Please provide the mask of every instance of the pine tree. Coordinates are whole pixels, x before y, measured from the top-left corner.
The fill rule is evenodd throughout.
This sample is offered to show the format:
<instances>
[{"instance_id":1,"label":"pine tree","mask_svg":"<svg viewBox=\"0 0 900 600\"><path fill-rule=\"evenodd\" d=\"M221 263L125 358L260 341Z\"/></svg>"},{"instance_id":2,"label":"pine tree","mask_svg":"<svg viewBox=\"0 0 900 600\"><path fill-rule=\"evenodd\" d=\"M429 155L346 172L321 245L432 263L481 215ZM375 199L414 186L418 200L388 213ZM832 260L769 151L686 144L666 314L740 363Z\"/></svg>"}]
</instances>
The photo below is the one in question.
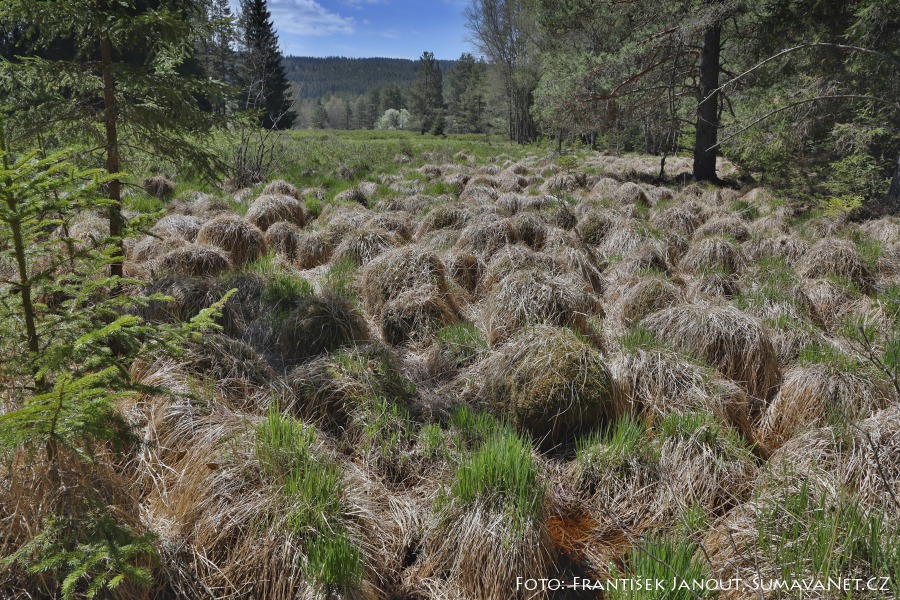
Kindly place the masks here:
<instances>
[{"instance_id":1,"label":"pine tree","mask_svg":"<svg viewBox=\"0 0 900 600\"><path fill-rule=\"evenodd\" d=\"M241 13L240 22L242 50L242 76L244 84L244 105L246 109L260 112L260 126L269 129L290 129L297 115L290 110L292 104L289 92L290 85L283 64L277 35L265 0L241 0Z\"/></svg>"}]
</instances>

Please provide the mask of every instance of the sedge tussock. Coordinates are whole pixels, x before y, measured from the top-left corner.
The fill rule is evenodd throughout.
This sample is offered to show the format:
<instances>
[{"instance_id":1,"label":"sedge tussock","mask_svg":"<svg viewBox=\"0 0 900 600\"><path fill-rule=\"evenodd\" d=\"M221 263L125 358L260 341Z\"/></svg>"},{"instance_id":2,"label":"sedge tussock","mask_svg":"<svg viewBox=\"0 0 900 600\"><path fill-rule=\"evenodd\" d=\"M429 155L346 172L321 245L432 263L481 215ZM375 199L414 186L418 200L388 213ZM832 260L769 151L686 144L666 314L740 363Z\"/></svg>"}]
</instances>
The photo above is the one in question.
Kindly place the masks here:
<instances>
[{"instance_id":1,"label":"sedge tussock","mask_svg":"<svg viewBox=\"0 0 900 600\"><path fill-rule=\"evenodd\" d=\"M151 228L150 232L152 235L164 238L171 238L180 239L186 242L193 242L197 236L202 223L201 218L192 216L177 214L169 214L164 216Z\"/></svg>"},{"instance_id":2,"label":"sedge tussock","mask_svg":"<svg viewBox=\"0 0 900 600\"><path fill-rule=\"evenodd\" d=\"M175 191L175 184L163 175L158 175L145 178L141 181L141 188L150 196L160 199L167 199L173 195Z\"/></svg>"},{"instance_id":3,"label":"sedge tussock","mask_svg":"<svg viewBox=\"0 0 900 600\"><path fill-rule=\"evenodd\" d=\"M235 267L240 268L264 255L266 251L266 245L263 232L256 226L234 215L221 215L205 223L199 230L196 241L199 245L214 246L226 251Z\"/></svg>"},{"instance_id":4,"label":"sedge tussock","mask_svg":"<svg viewBox=\"0 0 900 600\"><path fill-rule=\"evenodd\" d=\"M402 239L396 234L388 231L377 229L358 229L345 235L334 250L331 260L333 263L345 260L352 260L356 265L363 266L378 256L402 244Z\"/></svg>"},{"instance_id":5,"label":"sedge tussock","mask_svg":"<svg viewBox=\"0 0 900 600\"><path fill-rule=\"evenodd\" d=\"M267 184L264 188L262 192L263 195L284 195L292 197L300 201L306 193L306 190L302 193L292 184L282 179L276 179Z\"/></svg>"},{"instance_id":6,"label":"sedge tussock","mask_svg":"<svg viewBox=\"0 0 900 600\"><path fill-rule=\"evenodd\" d=\"M270 250L274 251L276 255L293 260L297 252L299 239L302 234L301 229L294 224L286 221L279 221L268 227L265 232L265 238L267 246Z\"/></svg>"},{"instance_id":7,"label":"sedge tussock","mask_svg":"<svg viewBox=\"0 0 900 600\"><path fill-rule=\"evenodd\" d=\"M752 239L744 243L744 249L750 259L755 261L764 257L781 258L791 265L796 265L799 261L809 250L811 246L808 241L789 235L779 235L772 237L765 237L758 239Z\"/></svg>"},{"instance_id":8,"label":"sedge tussock","mask_svg":"<svg viewBox=\"0 0 900 600\"><path fill-rule=\"evenodd\" d=\"M229 270L232 266L228 256L222 249L194 244L187 244L165 254L159 261L159 268L162 272L187 277L201 277L214 276Z\"/></svg>"},{"instance_id":9,"label":"sedge tussock","mask_svg":"<svg viewBox=\"0 0 900 600\"><path fill-rule=\"evenodd\" d=\"M729 236L740 242L746 241L750 236L749 231L745 223L741 220L735 217L729 216L716 217L709 220L695 230L693 235L695 239L717 235L722 235Z\"/></svg>"},{"instance_id":10,"label":"sedge tussock","mask_svg":"<svg viewBox=\"0 0 900 600\"><path fill-rule=\"evenodd\" d=\"M610 362L610 371L621 393L624 405L631 414L637 415L650 426L674 412L704 412L715 416L720 422L729 424L746 434L750 434L749 400L745 392L737 385L708 368L686 359L669 350L650 348L639 348L614 356Z\"/></svg>"},{"instance_id":11,"label":"sedge tussock","mask_svg":"<svg viewBox=\"0 0 900 600\"><path fill-rule=\"evenodd\" d=\"M855 420L869 416L878 409L886 408L891 398L883 383L868 373L842 370L826 363L805 366L795 366L786 372L780 390L768 407L761 424L761 438L769 448L778 448L795 435L809 429L824 426L833 420Z\"/></svg>"},{"instance_id":12,"label":"sedge tussock","mask_svg":"<svg viewBox=\"0 0 900 600\"><path fill-rule=\"evenodd\" d=\"M541 440L555 441L610 420L621 411L621 399L611 375L599 351L570 329L547 326L534 326L526 329L484 361L480 367L481 379L481 396L493 413L530 432Z\"/></svg>"},{"instance_id":13,"label":"sedge tussock","mask_svg":"<svg viewBox=\"0 0 900 600\"><path fill-rule=\"evenodd\" d=\"M740 247L733 244L728 240L719 236L713 236L694 241L679 262L679 267L688 272L696 274L704 270L719 270L729 273L739 273L747 263L747 259Z\"/></svg>"},{"instance_id":14,"label":"sedge tussock","mask_svg":"<svg viewBox=\"0 0 900 600\"><path fill-rule=\"evenodd\" d=\"M831 238L825 238L813 245L799 263L799 273L803 278L814 279L831 275L841 277L855 284L861 292L867 293L873 290L874 278L852 243L846 240Z\"/></svg>"},{"instance_id":15,"label":"sedge tussock","mask_svg":"<svg viewBox=\"0 0 900 600\"><path fill-rule=\"evenodd\" d=\"M464 209L452 204L446 204L434 208L423 218L416 231L415 238L420 239L426 234L432 231L446 228L461 229L472 216Z\"/></svg>"},{"instance_id":16,"label":"sedge tussock","mask_svg":"<svg viewBox=\"0 0 900 600\"><path fill-rule=\"evenodd\" d=\"M372 261L362 270L362 277L360 282L361 294L369 310L374 314L379 314L387 303L403 292L419 289L424 286L431 286L438 295L449 300L450 294L447 281L447 270L439 256L434 253L415 246L406 246L383 254Z\"/></svg>"},{"instance_id":17,"label":"sedge tussock","mask_svg":"<svg viewBox=\"0 0 900 600\"><path fill-rule=\"evenodd\" d=\"M483 260L487 260L505 246L514 243L515 235L508 221L497 218L484 218L470 224L463 229L454 250L470 253Z\"/></svg>"},{"instance_id":18,"label":"sedge tussock","mask_svg":"<svg viewBox=\"0 0 900 600\"><path fill-rule=\"evenodd\" d=\"M722 374L743 386L753 397L762 399L771 398L781 381L781 370L767 330L759 320L746 315L734 307L703 303L693 303L675 306L650 315L641 321L641 325L654 333L658 339L670 340L677 351L694 354L719 370Z\"/></svg>"},{"instance_id":19,"label":"sedge tussock","mask_svg":"<svg viewBox=\"0 0 900 600\"><path fill-rule=\"evenodd\" d=\"M306 224L306 217L303 205L298 199L293 196L280 194L263 194L254 200L250 205L245 216L248 221L265 232L272 225L279 222L289 222L301 228Z\"/></svg>"},{"instance_id":20,"label":"sedge tussock","mask_svg":"<svg viewBox=\"0 0 900 600\"><path fill-rule=\"evenodd\" d=\"M365 227L377 229L381 229L392 232L396 234L405 241L410 241L413 231L413 222L410 213L401 210L378 213L374 215L365 223Z\"/></svg>"},{"instance_id":21,"label":"sedge tussock","mask_svg":"<svg viewBox=\"0 0 900 600\"><path fill-rule=\"evenodd\" d=\"M320 230L307 230L302 232L297 238L294 259L298 267L302 269L311 269L329 262L331 258L334 248L334 236L330 231L318 229Z\"/></svg>"},{"instance_id":22,"label":"sedge tussock","mask_svg":"<svg viewBox=\"0 0 900 600\"><path fill-rule=\"evenodd\" d=\"M606 297L609 303L609 314L618 320L624 325L629 326L650 314L675 305L682 301L683 294L680 288L662 277L652 276L628 277L617 280L617 285L610 290Z\"/></svg>"},{"instance_id":23,"label":"sedge tussock","mask_svg":"<svg viewBox=\"0 0 900 600\"><path fill-rule=\"evenodd\" d=\"M692 235L697 228L703 223L704 218L683 205L674 205L654 213L651 217L651 222L654 226L688 236Z\"/></svg>"},{"instance_id":24,"label":"sedge tussock","mask_svg":"<svg viewBox=\"0 0 900 600\"><path fill-rule=\"evenodd\" d=\"M567 275L556 276L550 275L544 271L534 269L515 272L494 285L484 301L482 316L489 343L493 346L503 341L520 329L529 325L543 324L570 327L583 334L589 334L588 317L602 316L602 310L593 294L586 285Z\"/></svg>"}]
</instances>

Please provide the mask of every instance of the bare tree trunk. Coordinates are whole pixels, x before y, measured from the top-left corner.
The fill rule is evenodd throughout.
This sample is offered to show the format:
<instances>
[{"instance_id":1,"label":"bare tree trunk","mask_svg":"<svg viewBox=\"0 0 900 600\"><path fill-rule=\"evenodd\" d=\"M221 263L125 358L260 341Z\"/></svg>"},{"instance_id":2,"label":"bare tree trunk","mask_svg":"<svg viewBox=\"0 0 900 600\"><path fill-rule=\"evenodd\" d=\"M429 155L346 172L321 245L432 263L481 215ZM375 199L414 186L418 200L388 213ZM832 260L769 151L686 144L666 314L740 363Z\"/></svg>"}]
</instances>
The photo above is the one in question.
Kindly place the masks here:
<instances>
[{"instance_id":1,"label":"bare tree trunk","mask_svg":"<svg viewBox=\"0 0 900 600\"><path fill-rule=\"evenodd\" d=\"M101 57L104 103L104 123L106 139L107 171L112 174L120 172L120 157L117 132L117 111L115 95L115 82L112 70L112 49L111 42L108 36L104 36L101 41ZM110 276L115 277L123 277L124 247L124 224L122 215L121 182L117 177L108 183L108 197L113 201L108 210L109 220L110 236L116 239L117 247L114 260L110 265Z\"/></svg>"},{"instance_id":2,"label":"bare tree trunk","mask_svg":"<svg viewBox=\"0 0 900 600\"><path fill-rule=\"evenodd\" d=\"M898 156L897 163L887 196L887 201L896 206L900 206L900 156Z\"/></svg>"},{"instance_id":3,"label":"bare tree trunk","mask_svg":"<svg viewBox=\"0 0 900 600\"><path fill-rule=\"evenodd\" d=\"M717 143L719 122L718 101L718 92L711 92L719 87L721 36L721 24L717 21L706 26L700 60L699 99L697 111L696 134L694 153L693 175L695 180L717 181L716 164L718 148L713 148Z\"/></svg>"}]
</instances>

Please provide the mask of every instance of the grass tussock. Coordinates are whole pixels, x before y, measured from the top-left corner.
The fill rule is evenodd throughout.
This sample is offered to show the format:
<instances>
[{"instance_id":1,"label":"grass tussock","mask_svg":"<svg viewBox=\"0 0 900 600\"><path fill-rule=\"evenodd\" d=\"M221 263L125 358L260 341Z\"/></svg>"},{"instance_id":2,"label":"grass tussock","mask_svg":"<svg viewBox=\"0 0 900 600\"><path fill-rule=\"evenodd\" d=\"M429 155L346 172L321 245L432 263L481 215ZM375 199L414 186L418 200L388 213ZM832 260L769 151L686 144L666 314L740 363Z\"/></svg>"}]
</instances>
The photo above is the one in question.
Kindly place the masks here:
<instances>
[{"instance_id":1,"label":"grass tussock","mask_svg":"<svg viewBox=\"0 0 900 600\"><path fill-rule=\"evenodd\" d=\"M206 277L215 276L227 271L232 267L228 256L222 249L194 244L187 245L174 249L164 255L159 262L159 271L166 273L188 277Z\"/></svg>"},{"instance_id":2,"label":"grass tussock","mask_svg":"<svg viewBox=\"0 0 900 600\"><path fill-rule=\"evenodd\" d=\"M263 232L257 227L234 215L221 215L205 223L199 230L196 241L198 244L220 248L228 253L231 261L237 267L241 267L258 259L266 253L266 244Z\"/></svg>"},{"instance_id":3,"label":"grass tussock","mask_svg":"<svg viewBox=\"0 0 900 600\"><path fill-rule=\"evenodd\" d=\"M494 285L486 298L483 313L484 329L488 332L488 342L494 347L527 326L546 325L569 327L583 334L590 333L588 317L602 313L595 297L584 284L567 276L552 276L541 270L517 271Z\"/></svg>"},{"instance_id":4,"label":"grass tussock","mask_svg":"<svg viewBox=\"0 0 900 600\"><path fill-rule=\"evenodd\" d=\"M621 411L620 396L609 370L599 352L583 338L569 329L546 326L534 326L526 329L491 356L481 366L482 387L481 396L494 414L501 418L508 418L512 424L530 432L537 438L552 443L610 420Z\"/></svg>"},{"instance_id":5,"label":"grass tussock","mask_svg":"<svg viewBox=\"0 0 900 600\"><path fill-rule=\"evenodd\" d=\"M294 196L279 194L263 194L254 200L250 205L245 216L248 221L264 232L275 223L282 222L290 223L302 228L306 222L306 217L303 203Z\"/></svg>"},{"instance_id":6,"label":"grass tussock","mask_svg":"<svg viewBox=\"0 0 900 600\"><path fill-rule=\"evenodd\" d=\"M712 365L721 373L744 387L752 397L763 399L770 398L777 390L782 378L781 370L768 332L760 321L746 315L734 307L709 304L682 304L650 315L641 321L641 326L651 331L659 339L670 340L676 350L694 355Z\"/></svg>"}]
</instances>

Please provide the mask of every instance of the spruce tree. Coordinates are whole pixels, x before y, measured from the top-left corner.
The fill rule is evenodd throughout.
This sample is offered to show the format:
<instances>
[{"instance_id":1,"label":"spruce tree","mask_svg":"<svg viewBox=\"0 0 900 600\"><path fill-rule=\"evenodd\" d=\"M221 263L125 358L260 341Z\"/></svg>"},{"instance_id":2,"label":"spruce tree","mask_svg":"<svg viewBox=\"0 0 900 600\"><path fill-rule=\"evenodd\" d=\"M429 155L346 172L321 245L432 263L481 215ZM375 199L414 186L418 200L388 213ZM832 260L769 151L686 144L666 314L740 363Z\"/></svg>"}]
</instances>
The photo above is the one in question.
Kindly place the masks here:
<instances>
[{"instance_id":1,"label":"spruce tree","mask_svg":"<svg viewBox=\"0 0 900 600\"><path fill-rule=\"evenodd\" d=\"M412 112L421 122L421 129L422 133L431 129L434 124L435 117L443 107L443 87L442 74L438 62L435 58L433 53L425 51L420 58L419 77L412 89Z\"/></svg>"},{"instance_id":2,"label":"spruce tree","mask_svg":"<svg viewBox=\"0 0 900 600\"><path fill-rule=\"evenodd\" d=\"M109 268L113 276L122 277L123 240L128 226L122 214L122 182L118 174L129 166L129 157L147 153L174 161L185 169L209 176L217 171L220 163L210 149L197 143L197 134L209 130L219 122L208 110L222 87L202 76L191 56L202 18L197 18L197 6L192 0L45 0L37 11L33 0L3 0L0 4L0 31L15 30L21 33L19 40L5 47L6 60L0 61L0 98L4 98L12 116L9 146L40 147L45 151L48 138L83 147L81 162L93 162L114 176L104 187L110 202L107 208L110 232L119 249Z\"/></svg>"},{"instance_id":3,"label":"spruce tree","mask_svg":"<svg viewBox=\"0 0 900 600\"><path fill-rule=\"evenodd\" d=\"M260 111L260 126L269 129L289 129L297 116L291 109L290 85L283 65L277 37L266 0L241 0L240 26L242 37L242 75L244 82L244 107L249 110Z\"/></svg>"}]
</instances>

